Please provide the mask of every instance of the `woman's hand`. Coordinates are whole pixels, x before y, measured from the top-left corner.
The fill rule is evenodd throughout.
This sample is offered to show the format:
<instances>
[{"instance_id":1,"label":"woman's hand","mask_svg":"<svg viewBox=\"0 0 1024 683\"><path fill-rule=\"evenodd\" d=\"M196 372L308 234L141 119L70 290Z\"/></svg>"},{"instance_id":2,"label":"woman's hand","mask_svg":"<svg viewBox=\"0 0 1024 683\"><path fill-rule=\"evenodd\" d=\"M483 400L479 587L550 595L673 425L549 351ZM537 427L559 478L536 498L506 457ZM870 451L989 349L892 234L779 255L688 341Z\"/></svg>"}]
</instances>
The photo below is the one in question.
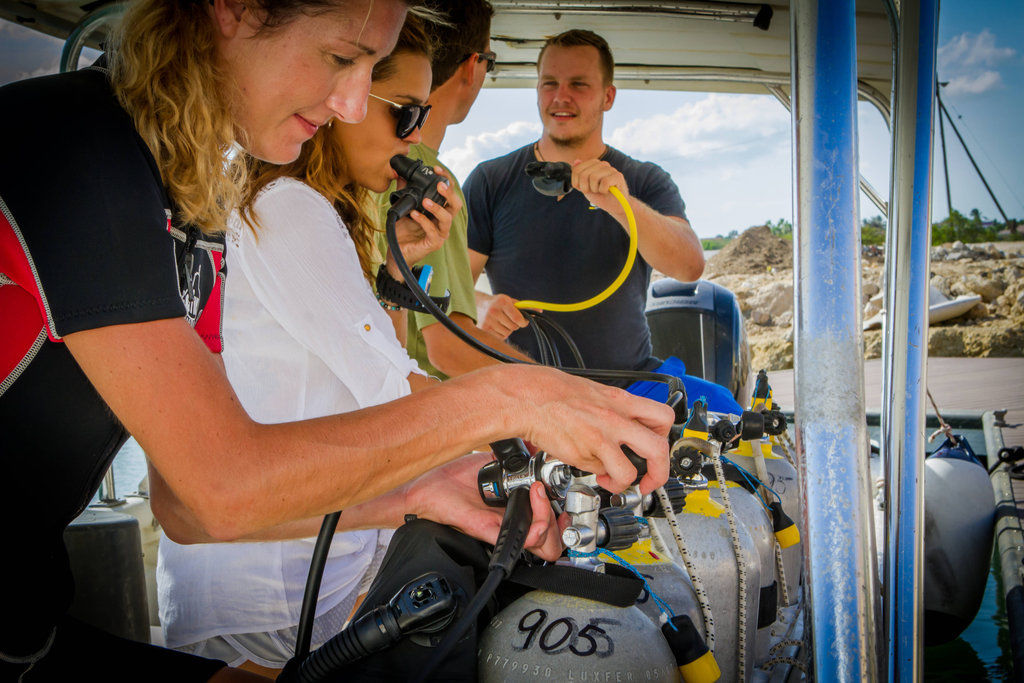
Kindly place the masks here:
<instances>
[{"instance_id":1,"label":"woman's hand","mask_svg":"<svg viewBox=\"0 0 1024 683\"><path fill-rule=\"evenodd\" d=\"M559 460L596 475L598 484L611 492L619 492L630 486L638 473L619 447L624 444L647 461L647 473L639 484L642 493L649 493L666 482L669 472L668 443L667 436L675 414L667 405L632 395L621 389L600 384L548 368L532 365L488 367L470 375L489 386L499 388L514 402L501 415L525 439Z\"/></svg>"},{"instance_id":2,"label":"woman's hand","mask_svg":"<svg viewBox=\"0 0 1024 683\"><path fill-rule=\"evenodd\" d=\"M451 188L448 181L438 184L438 190L447 204L443 207L429 199L424 199L423 206L434 218L416 209L396 223L396 236L403 255L407 263L411 266L442 246L449 234L453 219L463 206L461 199ZM386 266L390 275L398 281L403 281L393 255L389 252L386 259ZM434 172L448 179L447 174L439 167L434 167ZM400 180L399 185L405 182Z\"/></svg>"},{"instance_id":3,"label":"woman's hand","mask_svg":"<svg viewBox=\"0 0 1024 683\"><path fill-rule=\"evenodd\" d=\"M477 487L477 473L481 467L493 459L490 454L473 453L427 473L409 485L406 509L425 519L452 526L473 537L491 544L496 541L504 509L491 507L483 503ZM556 560L562 554L561 530L568 524L567 519L557 520L542 484L536 481L531 488L530 499L533 512L533 520L526 539L526 549L547 560Z\"/></svg>"}]
</instances>

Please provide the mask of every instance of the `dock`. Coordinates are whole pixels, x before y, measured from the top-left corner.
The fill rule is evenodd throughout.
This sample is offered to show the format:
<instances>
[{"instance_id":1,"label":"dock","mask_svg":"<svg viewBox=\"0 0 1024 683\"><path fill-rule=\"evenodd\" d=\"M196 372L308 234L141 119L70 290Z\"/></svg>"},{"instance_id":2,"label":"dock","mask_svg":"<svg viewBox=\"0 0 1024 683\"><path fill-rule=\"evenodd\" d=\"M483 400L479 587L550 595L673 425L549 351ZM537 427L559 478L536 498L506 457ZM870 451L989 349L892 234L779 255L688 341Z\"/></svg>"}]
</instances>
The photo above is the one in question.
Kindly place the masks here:
<instances>
[{"instance_id":1,"label":"dock","mask_svg":"<svg viewBox=\"0 0 1024 683\"><path fill-rule=\"evenodd\" d=\"M958 413L966 411L1006 411L999 427L1006 447L1024 446L1024 358L955 358L933 357L928 359L927 375L928 387L941 412ZM865 408L867 412L880 412L882 400L882 359L865 360ZM794 370L769 372L769 377L775 399L788 411L795 407ZM1024 501L1024 482L1020 482L1019 500ZM929 404L926 412L934 414Z\"/></svg>"},{"instance_id":2,"label":"dock","mask_svg":"<svg viewBox=\"0 0 1024 683\"><path fill-rule=\"evenodd\" d=\"M991 437L985 445L992 465L993 450L1004 447L1024 446L1024 358L929 358L927 370L928 388L942 413L952 414L987 411L985 418ZM1024 481L1004 463L991 476L996 507L994 542L1000 577L999 588L1004 601L1013 665L1012 681L1024 681ZM881 410L882 360L870 360L865 362L865 412L877 414ZM795 406L793 370L769 373L774 396L786 410ZM927 413L933 414L932 406L928 404Z\"/></svg>"}]
</instances>

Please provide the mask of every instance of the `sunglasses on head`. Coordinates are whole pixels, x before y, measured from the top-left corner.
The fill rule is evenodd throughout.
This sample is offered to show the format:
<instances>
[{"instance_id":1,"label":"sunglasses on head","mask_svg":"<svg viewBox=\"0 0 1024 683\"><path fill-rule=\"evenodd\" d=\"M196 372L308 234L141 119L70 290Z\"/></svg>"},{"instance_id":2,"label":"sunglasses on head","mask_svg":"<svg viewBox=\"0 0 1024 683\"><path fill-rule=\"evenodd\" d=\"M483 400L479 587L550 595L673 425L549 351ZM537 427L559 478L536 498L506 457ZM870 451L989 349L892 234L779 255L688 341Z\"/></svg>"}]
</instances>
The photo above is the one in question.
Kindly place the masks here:
<instances>
[{"instance_id":1,"label":"sunglasses on head","mask_svg":"<svg viewBox=\"0 0 1024 683\"><path fill-rule=\"evenodd\" d=\"M392 113L396 118L396 135L400 140L408 136L415 130L424 124L432 105L408 104L399 104L369 92L369 96L390 105Z\"/></svg>"},{"instance_id":2,"label":"sunglasses on head","mask_svg":"<svg viewBox=\"0 0 1024 683\"><path fill-rule=\"evenodd\" d=\"M489 73L494 69L497 57L496 53L492 51L488 51L486 52L471 52L465 55L461 61L464 61L474 55L478 55L481 61L486 61L486 72Z\"/></svg>"}]
</instances>

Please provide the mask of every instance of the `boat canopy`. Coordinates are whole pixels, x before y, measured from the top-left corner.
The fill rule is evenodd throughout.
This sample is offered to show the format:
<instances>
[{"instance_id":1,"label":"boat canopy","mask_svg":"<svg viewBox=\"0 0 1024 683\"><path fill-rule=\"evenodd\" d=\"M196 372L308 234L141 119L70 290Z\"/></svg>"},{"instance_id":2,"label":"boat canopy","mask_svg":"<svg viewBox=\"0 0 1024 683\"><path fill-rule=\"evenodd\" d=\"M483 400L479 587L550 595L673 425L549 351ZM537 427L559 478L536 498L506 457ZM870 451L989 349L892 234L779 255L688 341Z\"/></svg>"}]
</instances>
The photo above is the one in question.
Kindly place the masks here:
<instances>
[{"instance_id":1,"label":"boat canopy","mask_svg":"<svg viewBox=\"0 0 1024 683\"><path fill-rule=\"evenodd\" d=\"M698 0L671 2L651 0L491 0L496 12L492 25L492 49L497 53L497 65L486 82L487 87L534 87L536 80L536 58L545 38L572 28L589 28L607 39L616 58L616 85L621 88L713 92L769 94L776 87L788 98L791 66L789 2L751 3ZM882 0L860 0L856 1L858 84L860 98L873 102L888 120L893 51L889 18ZM19 0L0 0L0 17L66 40L85 18L109 14L113 2L72 2L65 0L39 0L30 4ZM83 41L90 47L99 48L106 28L100 25Z\"/></svg>"}]
</instances>

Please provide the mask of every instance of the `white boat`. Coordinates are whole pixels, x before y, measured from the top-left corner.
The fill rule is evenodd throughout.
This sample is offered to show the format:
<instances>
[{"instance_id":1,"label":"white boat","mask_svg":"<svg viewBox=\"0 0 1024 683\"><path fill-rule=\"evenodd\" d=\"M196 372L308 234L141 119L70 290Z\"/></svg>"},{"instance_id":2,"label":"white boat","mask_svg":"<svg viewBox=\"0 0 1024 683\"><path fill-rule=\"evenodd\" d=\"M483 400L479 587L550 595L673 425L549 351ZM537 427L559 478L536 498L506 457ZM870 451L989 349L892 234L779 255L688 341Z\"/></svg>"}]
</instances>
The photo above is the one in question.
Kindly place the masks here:
<instances>
[{"instance_id":1,"label":"white boat","mask_svg":"<svg viewBox=\"0 0 1024 683\"><path fill-rule=\"evenodd\" d=\"M767 4L706 1L496 0L491 45L499 57L488 87L525 87L534 85L536 52L545 37L572 27L590 28L607 38L617 56L616 83L620 89L681 90L769 94L794 112L794 168L797 394L793 432L798 445L793 456L802 478L803 579L797 594L766 623L765 643L751 642L751 664L727 668L746 679L920 680L927 587L921 582L926 560L925 464L922 330L928 327L928 245L911 237L927 230L927 187L922 189L916 168L930 168L929 140L933 97L937 0L792 1ZM884 524L875 533L863 394L859 243L855 207L858 188L868 194L892 225L887 258L890 287L886 293L886 404L882 414L885 467ZM0 17L68 40L61 65L73 69L83 45L97 47L118 9L113 2L83 6L61 0L0 0ZM892 206L858 174L856 162L856 99L872 103L894 130ZM759 547L757 597L770 596L776 569L761 551L770 552L774 539L754 538L765 529L752 522L745 531ZM156 529L142 495L121 504L108 488L104 505L141 517L143 548ZM136 601L116 615L127 634L142 638L138 622L152 623L154 612ZM761 637L757 629L735 641Z\"/></svg>"}]
</instances>

